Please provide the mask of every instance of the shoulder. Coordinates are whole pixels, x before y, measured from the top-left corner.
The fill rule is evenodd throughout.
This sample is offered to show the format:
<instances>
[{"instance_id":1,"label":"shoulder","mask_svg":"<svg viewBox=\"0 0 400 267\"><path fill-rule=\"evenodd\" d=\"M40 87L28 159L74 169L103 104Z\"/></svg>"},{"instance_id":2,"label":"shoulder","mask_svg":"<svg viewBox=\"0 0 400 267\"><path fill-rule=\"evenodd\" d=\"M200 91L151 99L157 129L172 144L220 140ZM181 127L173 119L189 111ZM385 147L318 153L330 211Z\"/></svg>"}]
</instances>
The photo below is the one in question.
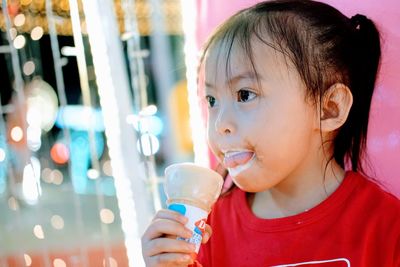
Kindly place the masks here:
<instances>
[{"instance_id":1,"label":"shoulder","mask_svg":"<svg viewBox=\"0 0 400 267\"><path fill-rule=\"evenodd\" d=\"M364 199L374 206L377 206L386 210L386 209L397 211L400 218L400 200L394 195L388 192L379 181L373 178L365 176L359 173L353 172L349 175L354 176L351 178L358 180L359 185L356 192L363 199Z\"/></svg>"},{"instance_id":2,"label":"shoulder","mask_svg":"<svg viewBox=\"0 0 400 267\"><path fill-rule=\"evenodd\" d=\"M378 181L372 178L367 177L358 173L351 173L350 177L356 181L357 185L352 193L350 197L350 202L346 203L351 207L353 211L357 210L358 215L374 225L382 227L390 228L400 234L400 200L392 194L386 191Z\"/></svg>"}]
</instances>

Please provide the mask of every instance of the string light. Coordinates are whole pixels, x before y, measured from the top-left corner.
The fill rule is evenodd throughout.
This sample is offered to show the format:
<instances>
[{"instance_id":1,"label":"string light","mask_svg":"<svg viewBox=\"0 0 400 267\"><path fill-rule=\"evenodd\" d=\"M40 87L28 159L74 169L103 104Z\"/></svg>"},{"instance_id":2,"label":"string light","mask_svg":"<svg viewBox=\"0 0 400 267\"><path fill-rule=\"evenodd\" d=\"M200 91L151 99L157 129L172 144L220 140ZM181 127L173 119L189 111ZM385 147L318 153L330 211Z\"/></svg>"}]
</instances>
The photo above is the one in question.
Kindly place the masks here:
<instances>
[{"instance_id":1,"label":"string light","mask_svg":"<svg viewBox=\"0 0 400 267\"><path fill-rule=\"evenodd\" d=\"M88 178L89 178L93 180L97 179L98 177L99 179L99 175L100 175L98 171L95 169L89 169L87 172L87 174Z\"/></svg>"},{"instance_id":2,"label":"string light","mask_svg":"<svg viewBox=\"0 0 400 267\"><path fill-rule=\"evenodd\" d=\"M61 258L57 258L53 260L53 266L56 267L65 267L67 266L64 260L60 259Z\"/></svg>"},{"instance_id":3,"label":"string light","mask_svg":"<svg viewBox=\"0 0 400 267\"><path fill-rule=\"evenodd\" d=\"M26 20L26 18L24 14L17 14L19 15L15 16L14 21L14 25L18 27L20 27L24 25Z\"/></svg>"},{"instance_id":4,"label":"string light","mask_svg":"<svg viewBox=\"0 0 400 267\"><path fill-rule=\"evenodd\" d=\"M26 76L28 76L34 73L35 69L35 65L33 61L27 61L23 66L23 71Z\"/></svg>"},{"instance_id":5,"label":"string light","mask_svg":"<svg viewBox=\"0 0 400 267\"><path fill-rule=\"evenodd\" d=\"M38 39L42 38L44 31L42 27L41 26L37 26L33 28L31 32L31 39L35 41L40 40Z\"/></svg>"},{"instance_id":6,"label":"string light","mask_svg":"<svg viewBox=\"0 0 400 267\"><path fill-rule=\"evenodd\" d=\"M42 176L41 176L43 181L47 183L52 183L52 170L48 168L44 168L42 171Z\"/></svg>"},{"instance_id":7,"label":"string light","mask_svg":"<svg viewBox=\"0 0 400 267\"><path fill-rule=\"evenodd\" d=\"M113 176L111 162L112 161L108 160L104 162L103 167L103 171L105 175L109 176Z\"/></svg>"},{"instance_id":8,"label":"string light","mask_svg":"<svg viewBox=\"0 0 400 267\"><path fill-rule=\"evenodd\" d=\"M118 264L116 260L112 257L108 257L108 258L103 260L103 266L106 267L118 267ZM108 265L106 264L106 260L108 261Z\"/></svg>"},{"instance_id":9,"label":"string light","mask_svg":"<svg viewBox=\"0 0 400 267\"><path fill-rule=\"evenodd\" d=\"M16 49L20 49L24 47L26 43L26 39L25 38L23 35L19 35L17 36L16 36L13 42L14 46Z\"/></svg>"},{"instance_id":10,"label":"string light","mask_svg":"<svg viewBox=\"0 0 400 267\"><path fill-rule=\"evenodd\" d=\"M35 225L33 229L33 232L36 238L37 237L39 239L44 239L44 233L41 225Z\"/></svg>"},{"instance_id":11,"label":"string light","mask_svg":"<svg viewBox=\"0 0 400 267\"><path fill-rule=\"evenodd\" d=\"M31 266L32 265L32 261L31 257L27 254L24 254L25 265L27 266Z\"/></svg>"},{"instance_id":12,"label":"string light","mask_svg":"<svg viewBox=\"0 0 400 267\"><path fill-rule=\"evenodd\" d=\"M110 209L103 208L100 212L100 218L102 222L106 224L110 224L114 222L114 214Z\"/></svg>"},{"instance_id":13,"label":"string light","mask_svg":"<svg viewBox=\"0 0 400 267\"><path fill-rule=\"evenodd\" d=\"M23 131L21 127L17 126L16 126L12 128L10 134L13 141L18 142L22 140L23 136Z\"/></svg>"},{"instance_id":14,"label":"string light","mask_svg":"<svg viewBox=\"0 0 400 267\"><path fill-rule=\"evenodd\" d=\"M57 170L53 170L51 173L51 180L53 184L57 185L61 185L63 181L63 173L62 175L61 171Z\"/></svg>"},{"instance_id":15,"label":"string light","mask_svg":"<svg viewBox=\"0 0 400 267\"><path fill-rule=\"evenodd\" d=\"M58 215L53 215L51 218L51 224L54 229L58 230L62 230L64 227L64 221L62 217Z\"/></svg>"}]
</instances>

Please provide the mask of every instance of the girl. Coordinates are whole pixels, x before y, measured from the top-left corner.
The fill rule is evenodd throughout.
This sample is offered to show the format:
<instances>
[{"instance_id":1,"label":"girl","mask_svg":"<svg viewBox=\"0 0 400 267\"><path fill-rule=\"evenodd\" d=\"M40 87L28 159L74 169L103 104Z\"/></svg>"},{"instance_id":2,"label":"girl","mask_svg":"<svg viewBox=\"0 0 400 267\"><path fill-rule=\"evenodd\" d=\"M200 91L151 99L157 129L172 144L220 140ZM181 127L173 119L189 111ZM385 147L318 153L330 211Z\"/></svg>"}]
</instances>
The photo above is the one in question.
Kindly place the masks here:
<instances>
[{"instance_id":1,"label":"girl","mask_svg":"<svg viewBox=\"0 0 400 267\"><path fill-rule=\"evenodd\" d=\"M235 186L223 194L215 205L208 219L209 227L195 265L212 266L395 266L400 267L400 201L384 191L370 179L363 176L362 160L365 149L370 106L380 58L380 46L379 33L371 20L361 15L348 18L332 7L318 2L302 0L279 0L260 3L239 12L220 26L206 44L201 62L201 69L204 73L205 99L208 103L208 140L213 153L228 170ZM190 237L184 226L185 218L171 211L163 210L158 212L142 238L143 254L147 266L186 266L193 262L189 255L194 249L190 244L168 237L175 236ZM351 167L351 171L345 171L345 165Z\"/></svg>"}]
</instances>

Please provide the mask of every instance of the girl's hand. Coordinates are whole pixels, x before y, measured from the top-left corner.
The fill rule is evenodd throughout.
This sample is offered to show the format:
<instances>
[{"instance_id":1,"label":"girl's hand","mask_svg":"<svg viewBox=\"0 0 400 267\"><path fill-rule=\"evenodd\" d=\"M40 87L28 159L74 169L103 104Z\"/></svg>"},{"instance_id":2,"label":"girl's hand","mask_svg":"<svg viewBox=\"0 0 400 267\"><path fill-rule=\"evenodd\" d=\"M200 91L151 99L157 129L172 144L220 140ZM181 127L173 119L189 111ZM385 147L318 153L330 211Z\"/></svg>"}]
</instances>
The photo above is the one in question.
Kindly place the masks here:
<instances>
[{"instance_id":1,"label":"girl's hand","mask_svg":"<svg viewBox=\"0 0 400 267\"><path fill-rule=\"evenodd\" d=\"M190 238L192 236L192 232L184 226L188 219L182 215L174 211L164 209L159 211L158 211L151 223L143 235L141 240L142 244L142 252L146 266L148 267L159 266L187 266L193 263L193 261L190 255L195 251L195 245L182 240L177 240L176 237ZM211 228L208 224L203 239L203 243L206 243L209 239L211 235Z\"/></svg>"}]
</instances>

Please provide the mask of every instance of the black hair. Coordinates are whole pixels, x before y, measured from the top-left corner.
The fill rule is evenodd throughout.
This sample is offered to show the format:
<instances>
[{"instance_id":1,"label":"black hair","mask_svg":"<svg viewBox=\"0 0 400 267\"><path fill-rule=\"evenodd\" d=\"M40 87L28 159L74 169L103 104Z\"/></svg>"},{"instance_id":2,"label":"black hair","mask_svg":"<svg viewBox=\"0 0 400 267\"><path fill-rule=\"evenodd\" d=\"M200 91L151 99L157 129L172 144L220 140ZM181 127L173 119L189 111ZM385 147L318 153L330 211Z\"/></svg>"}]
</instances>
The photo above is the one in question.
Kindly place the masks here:
<instances>
[{"instance_id":1,"label":"black hair","mask_svg":"<svg viewBox=\"0 0 400 267\"><path fill-rule=\"evenodd\" d=\"M351 170L365 173L362 160L365 154L370 107L381 56L380 43L380 35L374 23L366 17L359 14L349 18L331 6L320 2L305 0L274 0L259 3L251 7L238 12L218 27L205 44L200 62L201 65L208 50L217 43L224 44L226 49L226 73L229 77L229 59L233 43L238 43L249 60L255 73L254 58L251 45L251 38L256 37L264 43L282 53L293 63L306 87L306 96L313 101L320 104L325 92L336 83L341 83L349 87L353 96L353 104L350 110L347 120L337 132L333 142L333 153L332 157L344 169L347 162L351 164Z\"/></svg>"}]
</instances>

